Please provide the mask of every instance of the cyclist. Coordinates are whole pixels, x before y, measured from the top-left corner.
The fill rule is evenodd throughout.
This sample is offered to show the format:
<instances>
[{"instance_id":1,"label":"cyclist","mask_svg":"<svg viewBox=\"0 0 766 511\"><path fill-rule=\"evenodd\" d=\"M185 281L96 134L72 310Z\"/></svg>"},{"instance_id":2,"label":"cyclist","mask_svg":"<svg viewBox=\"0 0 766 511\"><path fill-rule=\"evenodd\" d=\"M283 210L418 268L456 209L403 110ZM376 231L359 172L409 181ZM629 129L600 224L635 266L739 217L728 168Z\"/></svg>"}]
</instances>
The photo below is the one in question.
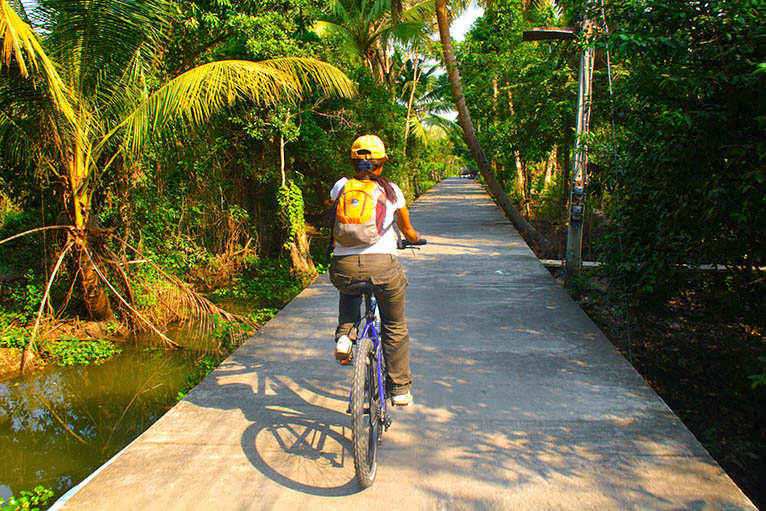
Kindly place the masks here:
<instances>
[{"instance_id":1,"label":"cyclist","mask_svg":"<svg viewBox=\"0 0 766 511\"><path fill-rule=\"evenodd\" d=\"M365 135L356 139L351 148L352 165L355 171L354 180L364 181L373 180L385 193L385 216L382 223L382 232L378 241L366 246L344 246L339 240L335 239L334 254L330 267L330 279L339 292L339 318L335 336L335 358L341 364L350 362L352 352L352 340L355 324L360 319L361 295L348 294L345 289L354 282L371 281L381 316L383 349L387 364L392 403L398 406L409 406L413 400L410 390L412 379L410 367L409 338L405 315L405 290L408 282L396 256L397 242L392 226L395 222L408 241L417 242L421 237L411 224L404 196L398 186L382 175L384 163L388 160L383 142L377 135ZM336 182L330 193L331 199L336 202L350 181L346 177Z\"/></svg>"}]
</instances>

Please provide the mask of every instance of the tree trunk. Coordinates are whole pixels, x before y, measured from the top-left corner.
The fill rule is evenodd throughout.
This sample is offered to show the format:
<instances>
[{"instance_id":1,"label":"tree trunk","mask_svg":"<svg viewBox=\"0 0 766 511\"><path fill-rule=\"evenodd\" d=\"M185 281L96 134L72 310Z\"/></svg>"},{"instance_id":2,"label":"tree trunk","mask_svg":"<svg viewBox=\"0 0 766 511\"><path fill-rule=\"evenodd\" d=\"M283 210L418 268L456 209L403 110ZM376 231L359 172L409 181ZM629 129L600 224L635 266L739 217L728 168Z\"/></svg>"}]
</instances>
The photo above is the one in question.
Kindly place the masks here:
<instances>
[{"instance_id":1,"label":"tree trunk","mask_svg":"<svg viewBox=\"0 0 766 511\"><path fill-rule=\"evenodd\" d=\"M92 257L94 252L90 249L89 242L83 244L78 244L78 262L80 269L84 303L91 319L95 321L102 321L111 319L113 315L108 297L103 287L103 284L93 265L82 248L87 248Z\"/></svg>"},{"instance_id":2,"label":"tree trunk","mask_svg":"<svg viewBox=\"0 0 766 511\"><path fill-rule=\"evenodd\" d=\"M280 161L281 187L286 185L285 160L285 154L284 150L285 146L284 136L280 134L279 145Z\"/></svg>"},{"instance_id":3,"label":"tree trunk","mask_svg":"<svg viewBox=\"0 0 766 511\"><path fill-rule=\"evenodd\" d=\"M525 178L524 165L520 155L520 150L514 150L513 152L514 154L516 171L516 187L517 191L522 198L522 202L526 202L527 198L526 189L526 183Z\"/></svg>"},{"instance_id":4,"label":"tree trunk","mask_svg":"<svg viewBox=\"0 0 766 511\"><path fill-rule=\"evenodd\" d=\"M464 134L465 140L487 185L489 191L509 218L524 237L543 251L549 251L551 247L549 242L528 222L514 206L500 185L476 136L463 93L462 84L449 31L449 23L446 5L446 0L436 0L436 13L439 30L444 62L447 70L458 114L458 120Z\"/></svg>"},{"instance_id":5,"label":"tree trunk","mask_svg":"<svg viewBox=\"0 0 766 511\"><path fill-rule=\"evenodd\" d=\"M557 167L558 150L558 146L554 145L548 158L546 163L544 180L543 193L545 193L551 184L553 180L554 171Z\"/></svg>"},{"instance_id":6,"label":"tree trunk","mask_svg":"<svg viewBox=\"0 0 766 511\"><path fill-rule=\"evenodd\" d=\"M108 297L98 274L95 268L86 254L85 249L94 257L93 245L104 241L100 235L94 235L98 231L91 220L92 205L91 204L92 196L85 180L86 173L83 152L77 149L68 169L71 198L71 211L76 229L75 250L81 277L81 284L83 292L83 301L91 320L100 321L111 319L113 315Z\"/></svg>"},{"instance_id":7,"label":"tree trunk","mask_svg":"<svg viewBox=\"0 0 766 511\"><path fill-rule=\"evenodd\" d=\"M496 130L498 124L498 120L497 116L498 108L497 109L498 101L498 79L495 75L492 80L492 87L493 91L492 98L492 102L493 124ZM494 157L491 162L491 165L494 170L496 176L500 174L500 166L497 160Z\"/></svg>"},{"instance_id":8,"label":"tree trunk","mask_svg":"<svg viewBox=\"0 0 766 511\"><path fill-rule=\"evenodd\" d=\"M513 151L515 161L516 173L516 182L515 184L517 193L522 197L523 204L528 206L528 202L527 183L525 171L525 166L518 149ZM515 116L515 109L512 94L512 90L509 88L507 92L509 106L509 110L512 116ZM527 216L529 216L529 211L527 206Z\"/></svg>"},{"instance_id":9,"label":"tree trunk","mask_svg":"<svg viewBox=\"0 0 766 511\"><path fill-rule=\"evenodd\" d=\"M408 137L410 129L409 127L416 88L419 77L418 75L419 61L419 55L415 55L415 59L413 77L412 85L409 98L406 119L404 137L404 143L403 148L405 158L406 157L407 149Z\"/></svg>"},{"instance_id":10,"label":"tree trunk","mask_svg":"<svg viewBox=\"0 0 766 511\"><path fill-rule=\"evenodd\" d=\"M34 367L34 363L38 356L31 344L27 344L24 348L22 354L21 361L19 366L21 375L22 374L23 376L26 372Z\"/></svg>"},{"instance_id":11,"label":"tree trunk","mask_svg":"<svg viewBox=\"0 0 766 511\"><path fill-rule=\"evenodd\" d=\"M287 237L286 246L290 253L292 272L296 275L313 277L318 274L311 258L305 224L302 193L297 185L291 181L287 181L286 185L280 188L280 214Z\"/></svg>"},{"instance_id":12,"label":"tree trunk","mask_svg":"<svg viewBox=\"0 0 766 511\"><path fill-rule=\"evenodd\" d=\"M522 208L525 212L527 219L530 215L530 209L531 193L530 186L529 169L526 161L521 158L520 151L516 150L515 153L519 184L522 196Z\"/></svg>"},{"instance_id":13,"label":"tree trunk","mask_svg":"<svg viewBox=\"0 0 766 511\"><path fill-rule=\"evenodd\" d=\"M317 275L317 270L310 255L308 239L305 229L301 229L296 233L294 242L290 244L290 255L293 272L299 275L304 276L313 277Z\"/></svg>"}]
</instances>

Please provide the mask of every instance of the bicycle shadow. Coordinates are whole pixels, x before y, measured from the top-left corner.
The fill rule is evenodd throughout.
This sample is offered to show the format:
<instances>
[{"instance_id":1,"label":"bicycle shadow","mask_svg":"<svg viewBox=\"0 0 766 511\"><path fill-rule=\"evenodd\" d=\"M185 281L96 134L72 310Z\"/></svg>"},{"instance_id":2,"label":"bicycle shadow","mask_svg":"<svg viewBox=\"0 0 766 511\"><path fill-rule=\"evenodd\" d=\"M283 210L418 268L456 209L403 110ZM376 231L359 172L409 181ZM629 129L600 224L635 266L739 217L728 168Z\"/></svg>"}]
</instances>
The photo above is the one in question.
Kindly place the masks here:
<instances>
[{"instance_id":1,"label":"bicycle shadow","mask_svg":"<svg viewBox=\"0 0 766 511\"><path fill-rule=\"evenodd\" d=\"M338 410L345 409L348 397L337 387L328 390L320 385L321 377L315 363L313 369L308 363L296 371L293 364L290 371L272 371L262 363L250 363L239 356L236 361L226 361L186 398L197 406L220 409L239 409L250 424L241 434L240 442L242 451L254 468L279 485L310 495L332 497L347 496L363 491L355 476L348 414Z\"/></svg>"}]
</instances>

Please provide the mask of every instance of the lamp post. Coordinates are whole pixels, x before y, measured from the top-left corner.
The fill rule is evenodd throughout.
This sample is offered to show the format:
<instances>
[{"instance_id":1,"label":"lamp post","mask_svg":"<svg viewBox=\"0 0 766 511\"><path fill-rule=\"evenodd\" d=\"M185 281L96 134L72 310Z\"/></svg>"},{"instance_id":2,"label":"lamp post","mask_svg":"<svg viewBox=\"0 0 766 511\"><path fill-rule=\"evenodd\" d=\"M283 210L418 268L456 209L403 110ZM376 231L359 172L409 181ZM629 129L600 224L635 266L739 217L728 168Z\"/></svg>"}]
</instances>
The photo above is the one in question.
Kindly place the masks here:
<instances>
[{"instance_id":1,"label":"lamp post","mask_svg":"<svg viewBox=\"0 0 766 511\"><path fill-rule=\"evenodd\" d=\"M573 166L570 184L570 199L568 215L568 225L566 259L566 277L567 281L573 276L580 273L582 265L582 238L587 178L586 168L587 164L587 146L584 140L584 135L588 132L591 109L592 77L594 62L594 48L587 48L581 56L580 63L576 123L576 132L574 148ZM567 27L541 27L523 32L523 41L555 40L572 39L576 37L576 29ZM583 23L583 30L589 38L592 33L592 23L586 19Z\"/></svg>"}]
</instances>

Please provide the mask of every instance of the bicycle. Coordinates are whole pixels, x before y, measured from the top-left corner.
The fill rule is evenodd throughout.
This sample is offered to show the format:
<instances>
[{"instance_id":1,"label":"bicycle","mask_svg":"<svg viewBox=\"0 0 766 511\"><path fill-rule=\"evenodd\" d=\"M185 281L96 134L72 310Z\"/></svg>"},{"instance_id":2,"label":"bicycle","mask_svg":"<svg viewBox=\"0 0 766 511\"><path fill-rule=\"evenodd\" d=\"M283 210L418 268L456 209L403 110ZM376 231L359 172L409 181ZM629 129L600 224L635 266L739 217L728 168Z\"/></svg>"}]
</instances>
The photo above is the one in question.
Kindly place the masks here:
<instances>
[{"instance_id":1,"label":"bicycle","mask_svg":"<svg viewBox=\"0 0 766 511\"><path fill-rule=\"evenodd\" d=\"M387 371L379 332L380 328L377 304L371 282L364 281L351 284L346 290L352 294L359 294L363 295L361 316L356 326L357 337L352 354L352 387L349 398L349 412L351 416L353 457L357 478L362 488L367 488L373 484L377 471L377 450L382 441L382 433L388 430L392 422L386 402L387 398L386 383ZM418 242L412 243L399 241L397 248L402 249L426 244L426 240L421 238Z\"/></svg>"}]
</instances>

